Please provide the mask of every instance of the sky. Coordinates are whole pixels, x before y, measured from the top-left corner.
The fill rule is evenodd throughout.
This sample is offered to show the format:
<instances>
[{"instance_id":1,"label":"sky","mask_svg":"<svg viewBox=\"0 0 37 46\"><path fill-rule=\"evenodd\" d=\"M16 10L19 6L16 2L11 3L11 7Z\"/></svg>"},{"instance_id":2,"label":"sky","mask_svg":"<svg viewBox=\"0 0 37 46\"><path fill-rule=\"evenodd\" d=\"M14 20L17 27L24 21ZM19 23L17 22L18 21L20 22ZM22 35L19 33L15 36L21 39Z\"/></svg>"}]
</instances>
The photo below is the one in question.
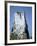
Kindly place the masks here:
<instances>
[{"instance_id":1,"label":"sky","mask_svg":"<svg viewBox=\"0 0 37 46\"><path fill-rule=\"evenodd\" d=\"M28 26L28 30L31 37L32 35L32 7L28 7L20 6L10 6L10 30L11 32L14 22L14 18L15 14L14 16L15 12L16 12L18 11L23 12L24 10L26 18Z\"/></svg>"}]
</instances>

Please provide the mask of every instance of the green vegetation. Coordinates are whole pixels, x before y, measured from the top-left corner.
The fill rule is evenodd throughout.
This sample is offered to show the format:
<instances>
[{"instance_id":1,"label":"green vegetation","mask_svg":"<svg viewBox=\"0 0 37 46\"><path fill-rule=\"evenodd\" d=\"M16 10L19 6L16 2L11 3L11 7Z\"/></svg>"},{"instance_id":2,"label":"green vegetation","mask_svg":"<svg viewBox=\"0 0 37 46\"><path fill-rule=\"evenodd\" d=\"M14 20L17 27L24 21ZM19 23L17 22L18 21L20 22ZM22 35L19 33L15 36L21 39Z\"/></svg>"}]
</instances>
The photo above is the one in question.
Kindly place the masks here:
<instances>
[{"instance_id":1,"label":"green vegetation","mask_svg":"<svg viewBox=\"0 0 37 46\"><path fill-rule=\"evenodd\" d=\"M17 38L17 34L15 33L11 33L10 36L10 40L16 40Z\"/></svg>"}]
</instances>

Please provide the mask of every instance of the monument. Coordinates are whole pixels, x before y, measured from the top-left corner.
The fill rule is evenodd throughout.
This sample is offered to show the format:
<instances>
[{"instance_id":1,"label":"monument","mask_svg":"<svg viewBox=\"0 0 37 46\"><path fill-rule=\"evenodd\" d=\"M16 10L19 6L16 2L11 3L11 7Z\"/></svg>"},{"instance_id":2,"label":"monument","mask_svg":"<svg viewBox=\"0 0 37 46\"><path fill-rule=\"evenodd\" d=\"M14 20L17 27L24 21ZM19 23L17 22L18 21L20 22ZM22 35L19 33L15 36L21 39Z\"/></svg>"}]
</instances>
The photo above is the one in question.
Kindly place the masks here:
<instances>
[{"instance_id":1,"label":"monument","mask_svg":"<svg viewBox=\"0 0 37 46\"><path fill-rule=\"evenodd\" d=\"M17 34L16 37L17 35L16 39L18 40L19 39L29 39L29 35L27 22L26 20L25 13L23 12L17 12L13 15L15 15L14 19L14 23L13 32L11 33Z\"/></svg>"}]
</instances>

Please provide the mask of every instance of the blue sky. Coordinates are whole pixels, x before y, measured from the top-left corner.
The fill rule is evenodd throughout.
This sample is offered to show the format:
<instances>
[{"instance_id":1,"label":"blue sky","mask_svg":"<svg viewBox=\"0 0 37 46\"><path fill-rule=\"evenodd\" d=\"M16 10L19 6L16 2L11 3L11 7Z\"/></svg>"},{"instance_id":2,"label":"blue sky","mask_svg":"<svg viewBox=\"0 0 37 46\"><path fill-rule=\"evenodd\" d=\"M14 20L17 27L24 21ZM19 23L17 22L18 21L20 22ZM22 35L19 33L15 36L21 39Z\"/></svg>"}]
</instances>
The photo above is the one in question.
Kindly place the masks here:
<instances>
[{"instance_id":1,"label":"blue sky","mask_svg":"<svg viewBox=\"0 0 37 46\"><path fill-rule=\"evenodd\" d=\"M11 31L14 23L14 13L18 11L22 12L23 10L25 13L25 14L28 26L28 30L31 36L32 34L32 7L28 7L16 6L10 6L10 29Z\"/></svg>"}]
</instances>

